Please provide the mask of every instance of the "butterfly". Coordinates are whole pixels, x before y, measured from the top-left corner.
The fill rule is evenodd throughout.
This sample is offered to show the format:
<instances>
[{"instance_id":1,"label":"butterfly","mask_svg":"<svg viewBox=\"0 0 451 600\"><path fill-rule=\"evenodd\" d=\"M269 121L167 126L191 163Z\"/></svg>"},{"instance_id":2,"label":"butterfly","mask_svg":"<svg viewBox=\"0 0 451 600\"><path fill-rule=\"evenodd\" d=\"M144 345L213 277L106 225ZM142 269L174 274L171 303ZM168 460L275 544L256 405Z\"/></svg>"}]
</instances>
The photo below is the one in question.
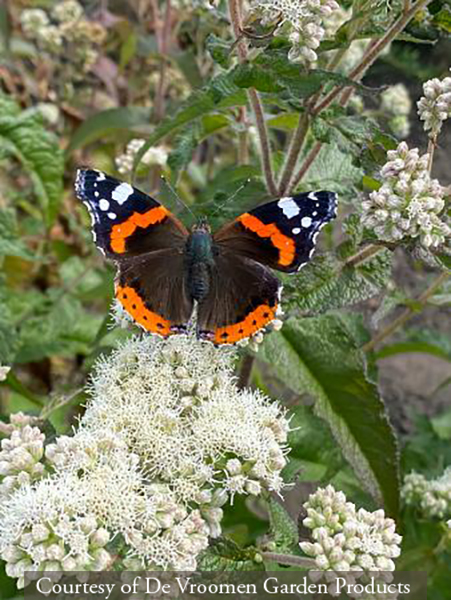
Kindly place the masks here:
<instances>
[{"instance_id":1,"label":"butterfly","mask_svg":"<svg viewBox=\"0 0 451 600\"><path fill-rule=\"evenodd\" d=\"M132 319L145 330L165 337L185 332L197 305L197 336L218 345L233 344L252 336L273 322L278 314L282 285L271 269L292 274L309 261L314 251L317 234L324 225L336 216L336 193L325 191L303 193L274 200L243 214L213 233L205 219L200 219L190 231L168 209L145 193L100 171L82 168L78 170L75 185L76 195L86 204L91 216L94 241L101 252L116 264L115 297Z\"/></svg>"}]
</instances>

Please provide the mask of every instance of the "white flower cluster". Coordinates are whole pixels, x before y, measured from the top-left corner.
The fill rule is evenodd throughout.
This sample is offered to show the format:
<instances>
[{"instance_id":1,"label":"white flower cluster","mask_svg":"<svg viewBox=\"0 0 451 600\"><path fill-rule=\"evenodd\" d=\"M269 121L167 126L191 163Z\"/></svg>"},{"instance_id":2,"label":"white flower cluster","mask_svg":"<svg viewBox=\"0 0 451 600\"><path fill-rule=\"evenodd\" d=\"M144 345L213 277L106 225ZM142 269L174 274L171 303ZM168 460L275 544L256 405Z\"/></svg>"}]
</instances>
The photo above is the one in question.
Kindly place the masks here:
<instances>
[{"instance_id":1,"label":"white flower cluster","mask_svg":"<svg viewBox=\"0 0 451 600\"><path fill-rule=\"evenodd\" d=\"M444 196L445 190L436 179L431 178L428 168L429 154L420 155L418 149L409 149L406 143L402 141L397 149L388 151L387 155L388 161L380 171L383 183L380 189L371 193L368 200L362 202L363 214L363 224L374 231L379 238L386 241L398 241L405 238L420 238L421 244L427 248L436 248L448 241L451 235L451 229L443 213L445 206Z\"/></svg>"},{"instance_id":2,"label":"white flower cluster","mask_svg":"<svg viewBox=\"0 0 451 600\"><path fill-rule=\"evenodd\" d=\"M424 129L429 132L430 138L435 138L441 130L444 121L451 116L451 77L448 76L441 80L437 78L425 82L423 86L424 96L417 102L419 118L424 122Z\"/></svg>"},{"instance_id":3,"label":"white flower cluster","mask_svg":"<svg viewBox=\"0 0 451 600\"><path fill-rule=\"evenodd\" d=\"M224 503L236 494L259 495L264 489L279 492L283 486L281 471L286 464L288 421L282 408L257 392L237 389L233 374L234 349L219 352L213 345L195 340L190 336L175 336L166 340L148 337L134 338L97 364L90 389L91 399L78 429L73 436L61 436L43 450L44 435L23 419L1 429L11 438L4 440L1 464L5 479L24 476L18 488L15 479L0 502L0 556L7 561L7 572L22 584L24 570L102 570L110 567L113 560L125 568L139 570L195 570L198 554L207 547L209 538L220 535ZM114 557L108 542L115 538Z\"/></svg>"},{"instance_id":4,"label":"white flower cluster","mask_svg":"<svg viewBox=\"0 0 451 600\"><path fill-rule=\"evenodd\" d=\"M401 536L396 533L395 523L391 518L386 518L383 509L371 513L362 508L357 510L354 504L347 501L345 495L329 485L326 489L321 488L311 495L305 505L307 516L303 521L304 526L312 530L313 542L301 542L300 547L305 554L314 558L317 570L340 572L346 571L361 572L389 572L395 569L394 559L400 555Z\"/></svg>"},{"instance_id":5,"label":"white flower cluster","mask_svg":"<svg viewBox=\"0 0 451 600\"><path fill-rule=\"evenodd\" d=\"M75 0L65 0L55 4L50 14L39 8L24 10L21 15L21 23L24 33L39 44L45 50L55 55L64 54L73 63L81 66L84 71L88 71L98 59L98 48L105 40L106 32L103 26L88 20L84 16L83 8L80 3ZM70 52L66 51L70 44Z\"/></svg>"},{"instance_id":6,"label":"white flower cluster","mask_svg":"<svg viewBox=\"0 0 451 600\"><path fill-rule=\"evenodd\" d=\"M324 20L334 11L339 9L339 4L334 0L254 0L251 4L251 12L262 16L262 23L270 25L277 24L277 32L287 33L291 46L289 53L289 59L294 62L314 63L318 58L315 51L319 46L325 35Z\"/></svg>"},{"instance_id":7,"label":"white flower cluster","mask_svg":"<svg viewBox=\"0 0 451 600\"><path fill-rule=\"evenodd\" d=\"M116 157L115 162L119 173L126 175L131 173L136 155L145 143L145 139L135 138L130 141L127 145L125 153ZM168 152L165 148L160 146L161 147L150 147L143 156L140 163L148 167L156 165L163 166L166 164L168 156Z\"/></svg>"},{"instance_id":8,"label":"white flower cluster","mask_svg":"<svg viewBox=\"0 0 451 600\"><path fill-rule=\"evenodd\" d=\"M441 476L433 480L427 480L423 475L414 472L405 476L401 492L402 497L407 505L415 506L426 518L433 518L446 519L451 517L451 467L448 467Z\"/></svg>"},{"instance_id":9,"label":"white flower cluster","mask_svg":"<svg viewBox=\"0 0 451 600\"><path fill-rule=\"evenodd\" d=\"M44 471L44 465L40 462L44 453L44 444L45 436L41 432L38 427L33 427L27 423L22 426L22 416L19 412L18 418L12 420L11 425L13 428L9 436L1 441L0 462L0 476L3 478L0 484L0 500L4 497L6 497L15 489L22 485L26 485L41 477Z\"/></svg>"},{"instance_id":10,"label":"white flower cluster","mask_svg":"<svg viewBox=\"0 0 451 600\"><path fill-rule=\"evenodd\" d=\"M401 83L389 87L381 93L381 108L386 113L389 118L388 124L393 133L399 138L405 138L409 135L410 129L409 115L412 107L412 103L407 88Z\"/></svg>"}]
</instances>

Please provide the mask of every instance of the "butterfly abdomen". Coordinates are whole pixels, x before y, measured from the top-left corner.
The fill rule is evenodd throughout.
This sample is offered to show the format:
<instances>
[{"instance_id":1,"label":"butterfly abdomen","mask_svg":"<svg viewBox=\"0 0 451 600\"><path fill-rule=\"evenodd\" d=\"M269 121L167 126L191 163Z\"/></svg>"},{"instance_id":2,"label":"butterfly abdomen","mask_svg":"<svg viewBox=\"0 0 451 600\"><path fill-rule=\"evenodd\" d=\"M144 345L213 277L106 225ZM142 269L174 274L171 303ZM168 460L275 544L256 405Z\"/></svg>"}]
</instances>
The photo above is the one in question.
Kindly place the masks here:
<instances>
[{"instance_id":1,"label":"butterfly abdomen","mask_svg":"<svg viewBox=\"0 0 451 600\"><path fill-rule=\"evenodd\" d=\"M208 295L210 288L211 274L211 270L214 264L211 236L209 232L202 230L195 230L189 237L187 242L186 249L187 282L189 293L192 299L200 302Z\"/></svg>"}]
</instances>

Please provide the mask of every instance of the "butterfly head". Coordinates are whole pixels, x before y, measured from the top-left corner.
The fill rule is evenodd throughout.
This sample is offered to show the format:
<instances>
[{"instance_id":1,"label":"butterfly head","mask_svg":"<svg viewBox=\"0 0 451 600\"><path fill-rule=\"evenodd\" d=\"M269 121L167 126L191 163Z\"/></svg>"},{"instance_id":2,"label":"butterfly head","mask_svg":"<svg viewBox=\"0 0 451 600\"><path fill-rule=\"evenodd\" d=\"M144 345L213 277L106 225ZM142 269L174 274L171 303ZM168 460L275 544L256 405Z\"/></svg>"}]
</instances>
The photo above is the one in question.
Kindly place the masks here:
<instances>
[{"instance_id":1,"label":"butterfly head","mask_svg":"<svg viewBox=\"0 0 451 600\"><path fill-rule=\"evenodd\" d=\"M199 218L198 222L192 227L192 232L201 232L210 234L211 232L211 228L208 223L207 217L204 216Z\"/></svg>"}]
</instances>

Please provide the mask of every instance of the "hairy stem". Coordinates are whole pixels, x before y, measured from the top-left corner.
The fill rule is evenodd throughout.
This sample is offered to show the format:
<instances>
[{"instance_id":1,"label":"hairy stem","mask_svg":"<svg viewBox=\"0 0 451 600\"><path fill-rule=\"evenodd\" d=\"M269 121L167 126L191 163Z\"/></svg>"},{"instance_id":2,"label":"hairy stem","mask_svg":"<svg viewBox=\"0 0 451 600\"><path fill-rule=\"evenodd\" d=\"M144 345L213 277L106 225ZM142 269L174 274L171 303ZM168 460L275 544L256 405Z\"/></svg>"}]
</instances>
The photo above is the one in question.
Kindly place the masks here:
<instances>
[{"instance_id":1,"label":"hairy stem","mask_svg":"<svg viewBox=\"0 0 451 600\"><path fill-rule=\"evenodd\" d=\"M238 164L243 165L249 163L248 135L247 128L247 112L246 107L240 107L239 112L238 121L240 125L241 129L238 135Z\"/></svg>"},{"instance_id":2,"label":"hairy stem","mask_svg":"<svg viewBox=\"0 0 451 600\"><path fill-rule=\"evenodd\" d=\"M313 163L318 155L320 151L322 146L322 142L316 142L315 144L307 155L299 170L293 179L290 185L290 189L294 189L299 183Z\"/></svg>"},{"instance_id":3,"label":"hairy stem","mask_svg":"<svg viewBox=\"0 0 451 600\"><path fill-rule=\"evenodd\" d=\"M437 140L436 136L431 138L430 137L428 144L427 152L429 156L428 164L428 168L429 174L431 174L434 156L434 153L436 145Z\"/></svg>"},{"instance_id":4,"label":"hairy stem","mask_svg":"<svg viewBox=\"0 0 451 600\"><path fill-rule=\"evenodd\" d=\"M415 314L424 308L428 300L441 286L449 276L450 272L442 272L431 284L417 299L416 305L420 304L420 309L416 308L408 308L404 310L400 316L395 319L374 336L375 337L362 347L362 350L366 352L372 351L376 345L391 335L411 318Z\"/></svg>"},{"instance_id":5,"label":"hairy stem","mask_svg":"<svg viewBox=\"0 0 451 600\"><path fill-rule=\"evenodd\" d=\"M286 161L282 173L279 185L279 193L282 197L288 188L303 144L308 131L309 119L307 110L300 118L296 129L291 139Z\"/></svg>"},{"instance_id":6,"label":"hairy stem","mask_svg":"<svg viewBox=\"0 0 451 600\"><path fill-rule=\"evenodd\" d=\"M262 552L261 555L264 561L271 562L276 562L282 565L309 568L311 569L315 567L316 564L314 560L310 558L305 558L292 555L288 555L270 552Z\"/></svg>"},{"instance_id":7,"label":"hairy stem","mask_svg":"<svg viewBox=\"0 0 451 600\"><path fill-rule=\"evenodd\" d=\"M359 251L355 254L349 257L344 261L343 266L344 267L352 266L353 267L358 265L362 263L369 258L373 256L381 250L381 246L373 244L370 244Z\"/></svg>"},{"instance_id":8,"label":"hairy stem","mask_svg":"<svg viewBox=\"0 0 451 600\"><path fill-rule=\"evenodd\" d=\"M267 188L272 195L276 196L278 192L274 177L271 161L271 151L268 132L264 116L263 107L259 96L257 92L254 88L249 88L247 94L254 114L260 145L262 170L264 175ZM238 58L240 62L244 62L247 57L247 53L245 41L241 36L242 26L241 0L229 0L229 12L234 34L237 41L237 48Z\"/></svg>"}]
</instances>

